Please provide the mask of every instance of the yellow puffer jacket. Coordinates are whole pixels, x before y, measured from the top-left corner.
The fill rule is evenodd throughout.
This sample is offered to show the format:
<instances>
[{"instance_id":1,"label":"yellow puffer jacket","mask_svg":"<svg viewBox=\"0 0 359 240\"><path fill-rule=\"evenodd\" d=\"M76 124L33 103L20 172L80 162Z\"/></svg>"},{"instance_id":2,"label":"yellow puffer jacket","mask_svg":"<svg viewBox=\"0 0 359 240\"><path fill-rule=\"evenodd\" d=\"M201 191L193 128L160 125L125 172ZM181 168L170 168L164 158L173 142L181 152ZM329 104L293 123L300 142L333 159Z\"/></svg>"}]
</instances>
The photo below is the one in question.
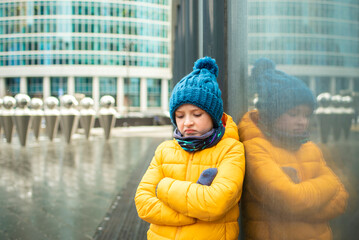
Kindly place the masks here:
<instances>
[{"instance_id":1,"label":"yellow puffer jacket","mask_svg":"<svg viewBox=\"0 0 359 240\"><path fill-rule=\"evenodd\" d=\"M327 222L345 211L348 195L340 181L332 171L327 167L320 150L313 142L308 142L302 145L299 150L293 152L274 146L264 136L256 124L258 120L258 112L254 110L246 114L238 126L240 138L246 148L246 174L242 205L243 203L244 226L246 239L289 239L294 240L323 239L332 239L332 232ZM295 169L300 182L296 185L287 174L283 171L281 167L290 167Z\"/></svg>"},{"instance_id":2,"label":"yellow puffer jacket","mask_svg":"<svg viewBox=\"0 0 359 240\"><path fill-rule=\"evenodd\" d=\"M135 201L139 217L151 224L147 234L148 239L164 240L173 239L191 240L195 239L212 240L228 240L237 239L239 232L239 228L237 220L239 216L239 209L238 205L241 195L245 168L244 149L242 144L238 140L238 128L229 115L224 114L222 120L226 126L225 134L216 146L192 153L184 151L175 140L166 141L159 146L151 163L140 183L136 192ZM196 183L202 171L209 168L218 168L218 173L210 186L201 185ZM157 198L156 195L156 185L157 187Z\"/></svg>"}]
</instances>

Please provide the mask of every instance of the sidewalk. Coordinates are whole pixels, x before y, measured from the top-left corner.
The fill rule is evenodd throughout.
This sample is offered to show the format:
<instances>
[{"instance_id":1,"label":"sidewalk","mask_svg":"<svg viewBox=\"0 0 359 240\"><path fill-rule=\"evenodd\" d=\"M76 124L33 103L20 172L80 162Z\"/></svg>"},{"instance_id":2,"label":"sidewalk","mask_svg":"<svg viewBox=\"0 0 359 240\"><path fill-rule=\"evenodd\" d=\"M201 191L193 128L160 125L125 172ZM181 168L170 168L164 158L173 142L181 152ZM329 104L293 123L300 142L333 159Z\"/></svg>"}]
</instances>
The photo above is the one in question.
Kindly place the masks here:
<instances>
[{"instance_id":1,"label":"sidewalk","mask_svg":"<svg viewBox=\"0 0 359 240\"><path fill-rule=\"evenodd\" d=\"M30 135L28 143L25 147L21 147L15 133L11 144L0 142L0 239L24 239L49 240L92 239L99 226L106 218L106 213L113 205L115 199L125 198L130 183L136 185L133 179L137 178L143 173L138 172L139 167L144 169L153 156L156 147L163 141L172 137L172 126L156 126L152 127L142 127L116 128L112 129L110 140L104 140L102 129L92 129L90 139L86 140L79 130L73 137L71 144L67 144L60 134L52 143L45 136L41 136L38 142L34 141Z\"/></svg>"}]
</instances>

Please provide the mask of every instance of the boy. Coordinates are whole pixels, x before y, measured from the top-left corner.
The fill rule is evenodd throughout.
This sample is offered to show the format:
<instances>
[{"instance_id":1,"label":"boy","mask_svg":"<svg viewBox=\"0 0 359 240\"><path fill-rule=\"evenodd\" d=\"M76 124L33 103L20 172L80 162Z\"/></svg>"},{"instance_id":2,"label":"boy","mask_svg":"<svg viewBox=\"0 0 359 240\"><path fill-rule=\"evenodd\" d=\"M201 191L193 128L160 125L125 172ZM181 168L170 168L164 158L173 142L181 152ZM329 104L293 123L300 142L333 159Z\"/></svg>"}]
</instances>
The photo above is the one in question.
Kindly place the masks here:
<instances>
[{"instance_id":1,"label":"boy","mask_svg":"<svg viewBox=\"0 0 359 240\"><path fill-rule=\"evenodd\" d=\"M136 192L135 201L139 217L151 223L147 235L148 239L182 239L225 240L237 239L239 232L238 222L239 212L238 202L241 196L245 165L243 145L239 142L237 128L231 117L223 112L223 104L219 87L216 78L218 74L218 67L213 58L205 57L196 61L193 71L182 79L174 88L170 100L170 115L172 123L176 127L173 140L166 141L159 146L149 167L142 179Z\"/></svg>"}]
</instances>

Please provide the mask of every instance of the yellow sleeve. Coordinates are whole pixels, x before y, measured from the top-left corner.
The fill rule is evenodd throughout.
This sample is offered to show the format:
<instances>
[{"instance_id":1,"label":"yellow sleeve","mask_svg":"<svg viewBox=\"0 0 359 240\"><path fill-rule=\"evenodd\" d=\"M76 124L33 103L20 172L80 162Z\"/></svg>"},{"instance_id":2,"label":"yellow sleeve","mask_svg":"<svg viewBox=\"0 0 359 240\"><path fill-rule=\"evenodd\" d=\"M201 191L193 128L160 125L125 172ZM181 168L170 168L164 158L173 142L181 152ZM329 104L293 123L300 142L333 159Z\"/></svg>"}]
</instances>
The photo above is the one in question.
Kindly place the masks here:
<instances>
[{"instance_id":1,"label":"yellow sleeve","mask_svg":"<svg viewBox=\"0 0 359 240\"><path fill-rule=\"evenodd\" d=\"M327 204L323 207L319 209L318 209L317 213L313 213L313 214L308 216L308 218L304 218L309 220L315 222L320 221L327 221L332 219L345 212L347 205L347 201L349 196L343 185L341 184L339 191L336 193L334 197L330 200L328 204Z\"/></svg>"},{"instance_id":2,"label":"yellow sleeve","mask_svg":"<svg viewBox=\"0 0 359 240\"><path fill-rule=\"evenodd\" d=\"M246 143L247 172L247 176L246 180L248 187L246 188L256 200L262 204L264 208L271 210L280 214L297 215L297 216L304 215L308 216L324 206L333 198L340 188L340 184L327 168L323 168L317 177L295 184L290 179L281 169L279 165L273 160L270 153L271 149L267 146L254 141ZM313 154L317 154L315 151Z\"/></svg>"},{"instance_id":3,"label":"yellow sleeve","mask_svg":"<svg viewBox=\"0 0 359 240\"><path fill-rule=\"evenodd\" d=\"M172 209L166 205L156 197L156 187L157 185L163 177L161 166L161 151L160 146L156 151L154 158L153 158L149 167L143 177L137 189L135 196L135 203L138 214L140 218L150 223L159 225L178 226L189 225L195 223L195 219L184 215Z\"/></svg>"},{"instance_id":4,"label":"yellow sleeve","mask_svg":"<svg viewBox=\"0 0 359 240\"><path fill-rule=\"evenodd\" d=\"M244 149L242 143L237 141L227 148L228 149L223 158L219 163L218 167L218 173L210 186L201 185L187 181L182 181L169 178L162 179L158 186L157 194L159 199L162 201L172 209L179 212L184 215L206 221L213 221L220 218L239 202L242 192L242 188L245 171L245 164Z\"/></svg>"},{"instance_id":5,"label":"yellow sleeve","mask_svg":"<svg viewBox=\"0 0 359 240\"><path fill-rule=\"evenodd\" d=\"M348 194L340 180L330 168L326 164L321 153L321 170L318 177L326 176L331 177L332 181L336 181L339 185L339 187L337 191L327 204L325 204L315 212L313 212L304 217L310 221L327 221L336 217L344 212L346 208L349 195ZM325 188L327 185L322 186Z\"/></svg>"}]
</instances>

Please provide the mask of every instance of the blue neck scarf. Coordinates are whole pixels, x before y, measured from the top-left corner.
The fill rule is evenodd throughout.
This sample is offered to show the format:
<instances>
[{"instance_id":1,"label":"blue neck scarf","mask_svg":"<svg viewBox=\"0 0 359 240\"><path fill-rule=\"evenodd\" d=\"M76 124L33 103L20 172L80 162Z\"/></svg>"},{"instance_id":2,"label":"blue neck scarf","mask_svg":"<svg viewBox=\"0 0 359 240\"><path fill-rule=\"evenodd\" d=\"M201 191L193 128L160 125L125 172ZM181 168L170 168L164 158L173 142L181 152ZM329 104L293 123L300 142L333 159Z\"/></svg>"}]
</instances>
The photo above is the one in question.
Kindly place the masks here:
<instances>
[{"instance_id":1,"label":"blue neck scarf","mask_svg":"<svg viewBox=\"0 0 359 240\"><path fill-rule=\"evenodd\" d=\"M222 123L221 121L218 128L214 128L208 132L200 136L195 136L183 137L183 136L177 128L174 131L174 137L177 141L180 146L186 151L189 152L193 152L202 150L206 148L209 148L215 145L220 141L223 136L225 132L225 128Z\"/></svg>"}]
</instances>

